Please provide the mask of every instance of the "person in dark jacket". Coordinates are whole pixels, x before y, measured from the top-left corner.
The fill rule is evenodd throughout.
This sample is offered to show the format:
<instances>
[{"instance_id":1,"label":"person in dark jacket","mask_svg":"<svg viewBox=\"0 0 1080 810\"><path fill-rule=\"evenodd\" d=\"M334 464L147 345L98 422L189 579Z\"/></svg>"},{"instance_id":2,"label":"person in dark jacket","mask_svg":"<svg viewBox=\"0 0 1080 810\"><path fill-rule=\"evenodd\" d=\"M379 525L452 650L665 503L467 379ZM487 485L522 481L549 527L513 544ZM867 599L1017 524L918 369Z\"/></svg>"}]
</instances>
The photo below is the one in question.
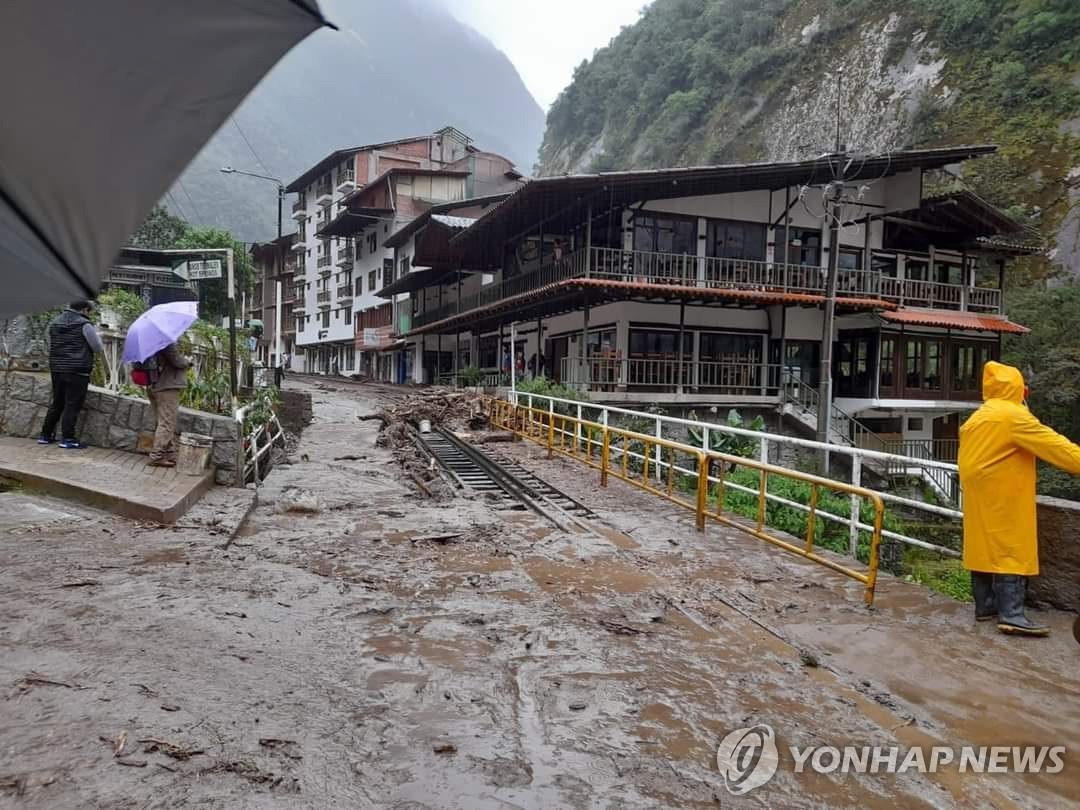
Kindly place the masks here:
<instances>
[{"instance_id":1,"label":"person in dark jacket","mask_svg":"<svg viewBox=\"0 0 1080 810\"><path fill-rule=\"evenodd\" d=\"M180 394L187 384L186 371L192 363L178 351L177 345L173 343L155 355L158 369L157 379L148 390L149 400L155 416L156 424L153 449L150 454L149 466L174 467L176 463L177 450L175 442L176 426Z\"/></svg>"},{"instance_id":2,"label":"person in dark jacket","mask_svg":"<svg viewBox=\"0 0 1080 810\"><path fill-rule=\"evenodd\" d=\"M75 436L77 420L85 400L96 353L104 351L101 341L89 318L93 305L89 300L76 300L49 324L49 361L52 385L52 399L37 443L44 445L51 444L55 439L55 432L59 422L62 429L62 439L59 446L65 449L80 449L84 447Z\"/></svg>"}]
</instances>

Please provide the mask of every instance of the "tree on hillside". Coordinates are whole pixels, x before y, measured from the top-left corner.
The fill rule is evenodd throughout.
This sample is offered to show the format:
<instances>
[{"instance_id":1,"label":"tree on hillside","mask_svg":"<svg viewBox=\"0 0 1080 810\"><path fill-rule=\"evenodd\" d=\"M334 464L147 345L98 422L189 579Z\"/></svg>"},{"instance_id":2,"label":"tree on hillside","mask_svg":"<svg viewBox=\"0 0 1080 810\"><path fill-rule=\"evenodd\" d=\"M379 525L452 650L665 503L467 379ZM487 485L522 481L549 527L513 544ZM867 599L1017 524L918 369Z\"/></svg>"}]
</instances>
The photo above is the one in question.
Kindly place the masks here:
<instances>
[{"instance_id":1,"label":"tree on hillside","mask_svg":"<svg viewBox=\"0 0 1080 810\"><path fill-rule=\"evenodd\" d=\"M133 235L128 239L128 244L133 247L153 249L165 249L176 247L179 240L183 238L190 228L186 221L169 213L163 205L156 205Z\"/></svg>"},{"instance_id":2,"label":"tree on hillside","mask_svg":"<svg viewBox=\"0 0 1080 810\"><path fill-rule=\"evenodd\" d=\"M1021 369L1031 390L1029 404L1033 413L1048 425L1075 441L1080 441L1080 335L1075 327L1080 320L1080 283L1053 288L1032 287L1015 289L1008 294L1008 311L1011 318L1030 327L1031 334L1009 338L1002 360ZM1040 472L1040 491L1045 494L1080 500L1080 479L1045 466Z\"/></svg>"}]
</instances>

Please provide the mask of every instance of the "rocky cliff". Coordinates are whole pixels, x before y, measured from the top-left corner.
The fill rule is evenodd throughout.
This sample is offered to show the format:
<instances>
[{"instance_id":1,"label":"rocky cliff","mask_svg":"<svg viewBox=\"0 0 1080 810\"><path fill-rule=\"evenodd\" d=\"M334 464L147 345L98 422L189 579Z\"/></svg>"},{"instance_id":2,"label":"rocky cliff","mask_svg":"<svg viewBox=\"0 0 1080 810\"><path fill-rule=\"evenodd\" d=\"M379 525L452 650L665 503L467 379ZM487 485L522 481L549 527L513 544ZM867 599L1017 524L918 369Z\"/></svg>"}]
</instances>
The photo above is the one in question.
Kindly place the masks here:
<instances>
[{"instance_id":1,"label":"rocky cliff","mask_svg":"<svg viewBox=\"0 0 1080 810\"><path fill-rule=\"evenodd\" d=\"M576 70L574 78L550 110L538 165L542 174L750 160L802 158L833 150L838 137L847 150L881 152L913 146L992 142L1000 145L1000 155L966 166L964 183L1020 218L1058 247L1051 255L1060 266L1080 267L1080 2L1058 0L655 0L640 19Z\"/></svg>"}]
</instances>

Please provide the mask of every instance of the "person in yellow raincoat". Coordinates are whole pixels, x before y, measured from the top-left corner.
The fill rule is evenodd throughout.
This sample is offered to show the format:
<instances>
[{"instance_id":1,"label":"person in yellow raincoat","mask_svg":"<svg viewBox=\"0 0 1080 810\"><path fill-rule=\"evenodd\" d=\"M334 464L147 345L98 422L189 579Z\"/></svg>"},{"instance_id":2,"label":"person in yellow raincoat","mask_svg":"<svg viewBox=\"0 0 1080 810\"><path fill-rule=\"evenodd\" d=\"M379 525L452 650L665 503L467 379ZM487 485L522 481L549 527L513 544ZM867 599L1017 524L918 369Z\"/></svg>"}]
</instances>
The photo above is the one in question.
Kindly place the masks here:
<instances>
[{"instance_id":1,"label":"person in yellow raincoat","mask_svg":"<svg viewBox=\"0 0 1080 810\"><path fill-rule=\"evenodd\" d=\"M1036 459L1043 460L1073 474L1080 474L1080 447L1044 425L1026 407L1027 390L1020 370L991 360L984 366L982 389L984 404L970 416L959 432L959 473L963 496L963 563L971 573L977 621L998 619L998 629L1005 633L1046 636L1050 628L1032 623L1023 612L1026 578L1039 574L1039 563L1036 518Z\"/></svg>"}]
</instances>

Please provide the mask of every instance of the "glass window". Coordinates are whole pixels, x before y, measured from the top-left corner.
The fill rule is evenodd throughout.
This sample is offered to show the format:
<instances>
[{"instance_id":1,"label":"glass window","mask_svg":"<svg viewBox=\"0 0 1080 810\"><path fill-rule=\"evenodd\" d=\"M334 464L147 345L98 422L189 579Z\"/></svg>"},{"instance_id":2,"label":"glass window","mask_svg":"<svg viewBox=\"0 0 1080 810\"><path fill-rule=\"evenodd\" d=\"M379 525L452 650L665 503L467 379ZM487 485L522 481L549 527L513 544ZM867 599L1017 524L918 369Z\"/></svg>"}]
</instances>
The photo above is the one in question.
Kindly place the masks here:
<instances>
[{"instance_id":1,"label":"glass window","mask_svg":"<svg viewBox=\"0 0 1080 810\"><path fill-rule=\"evenodd\" d=\"M629 336L630 340L629 352L631 357L655 359L662 359L675 356L678 339L678 332L666 331L659 331L632 329ZM686 358L692 355L692 333L686 332L684 336L683 354Z\"/></svg>"},{"instance_id":2,"label":"glass window","mask_svg":"<svg viewBox=\"0 0 1080 810\"><path fill-rule=\"evenodd\" d=\"M759 363L762 358L762 335L756 334L728 334L702 333L700 337L699 357L701 361L748 362Z\"/></svg>"},{"instance_id":3,"label":"glass window","mask_svg":"<svg viewBox=\"0 0 1080 810\"><path fill-rule=\"evenodd\" d=\"M787 229L789 234L786 252L783 243L785 228L777 228L778 244L779 250L778 261L799 265L816 267L820 266L821 234L819 230L792 227Z\"/></svg>"},{"instance_id":4,"label":"glass window","mask_svg":"<svg viewBox=\"0 0 1080 810\"><path fill-rule=\"evenodd\" d=\"M942 356L942 342L938 340L927 340L925 347L925 368L922 389L932 391L940 391L942 386L941 368Z\"/></svg>"},{"instance_id":5,"label":"glass window","mask_svg":"<svg viewBox=\"0 0 1080 810\"><path fill-rule=\"evenodd\" d=\"M922 373L923 345L921 341L916 339L908 339L905 344L905 387L909 389L921 389Z\"/></svg>"},{"instance_id":6,"label":"glass window","mask_svg":"<svg viewBox=\"0 0 1080 810\"><path fill-rule=\"evenodd\" d=\"M863 255L862 250L842 248L838 258L838 267L842 270L862 270L862 259Z\"/></svg>"},{"instance_id":7,"label":"glass window","mask_svg":"<svg viewBox=\"0 0 1080 810\"><path fill-rule=\"evenodd\" d=\"M873 255L871 259L871 269L872 271L885 277L895 278L897 275L897 260L895 256Z\"/></svg>"},{"instance_id":8,"label":"glass window","mask_svg":"<svg viewBox=\"0 0 1080 810\"><path fill-rule=\"evenodd\" d=\"M707 243L707 255L711 257L732 258L757 261L765 261L766 227L763 223L716 220L710 220L708 224Z\"/></svg>"},{"instance_id":9,"label":"glass window","mask_svg":"<svg viewBox=\"0 0 1080 810\"><path fill-rule=\"evenodd\" d=\"M376 276L376 272L377 271L373 270L368 273L368 291L375 291L377 281Z\"/></svg>"},{"instance_id":10,"label":"glass window","mask_svg":"<svg viewBox=\"0 0 1080 810\"><path fill-rule=\"evenodd\" d=\"M661 217L645 214L637 216L634 221L634 250L689 254L696 254L696 220L671 217Z\"/></svg>"},{"instance_id":11,"label":"glass window","mask_svg":"<svg viewBox=\"0 0 1080 810\"><path fill-rule=\"evenodd\" d=\"M896 338L884 335L881 340L880 365L880 386L882 395L887 392L892 393L895 385L895 360Z\"/></svg>"},{"instance_id":12,"label":"glass window","mask_svg":"<svg viewBox=\"0 0 1080 810\"><path fill-rule=\"evenodd\" d=\"M394 283L394 260L391 258L384 258L383 263L383 282L384 286Z\"/></svg>"},{"instance_id":13,"label":"glass window","mask_svg":"<svg viewBox=\"0 0 1080 810\"><path fill-rule=\"evenodd\" d=\"M329 328L330 324L330 314L329 309L321 313L321 322L323 328Z\"/></svg>"},{"instance_id":14,"label":"glass window","mask_svg":"<svg viewBox=\"0 0 1080 810\"><path fill-rule=\"evenodd\" d=\"M929 269L928 263L923 261L908 259L905 265L905 275L906 279L915 280L927 280Z\"/></svg>"}]
</instances>

